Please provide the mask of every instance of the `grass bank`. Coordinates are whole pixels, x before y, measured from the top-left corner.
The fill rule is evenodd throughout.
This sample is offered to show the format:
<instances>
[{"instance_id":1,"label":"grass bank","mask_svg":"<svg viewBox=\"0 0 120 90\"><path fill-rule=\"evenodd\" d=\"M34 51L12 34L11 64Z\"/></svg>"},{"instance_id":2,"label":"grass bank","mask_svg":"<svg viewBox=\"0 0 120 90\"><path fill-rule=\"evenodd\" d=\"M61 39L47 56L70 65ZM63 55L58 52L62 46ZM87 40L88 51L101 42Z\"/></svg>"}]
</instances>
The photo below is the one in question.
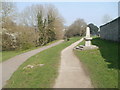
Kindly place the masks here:
<instances>
[{"instance_id":1,"label":"grass bank","mask_svg":"<svg viewBox=\"0 0 120 90\"><path fill-rule=\"evenodd\" d=\"M101 38L95 38L92 40L92 44L93 44L99 47L99 49L91 50L79 51L75 51L75 53L83 64L87 69L88 73L89 72L92 82L94 86L94 87L99 88L117 88L118 86L118 68L119 70L118 65L118 43L110 41L99 39Z\"/></svg>"},{"instance_id":2,"label":"grass bank","mask_svg":"<svg viewBox=\"0 0 120 90\"><path fill-rule=\"evenodd\" d=\"M57 77L58 73L58 68L60 59L60 55L61 51L62 50L74 42L80 39L80 37L75 37L77 38L71 38L70 41L66 42L64 42L58 45L43 51L35 55L28 59L25 63L21 65L18 69L12 76L5 87L10 88L52 88L53 85L56 77ZM22 69L28 65L32 65L35 67L31 69L30 68L24 69ZM38 64L43 64L43 66L38 66Z\"/></svg>"},{"instance_id":3,"label":"grass bank","mask_svg":"<svg viewBox=\"0 0 120 90\"><path fill-rule=\"evenodd\" d=\"M25 50L21 50L9 51L4 51L0 52L0 55L2 55L2 59L1 57L0 62L2 62L11 58L22 53L24 53L38 48L43 47L41 46L37 47L33 47L29 49ZM53 41L45 45L45 46L49 45L58 41L59 40L54 40L56 41Z\"/></svg>"}]
</instances>

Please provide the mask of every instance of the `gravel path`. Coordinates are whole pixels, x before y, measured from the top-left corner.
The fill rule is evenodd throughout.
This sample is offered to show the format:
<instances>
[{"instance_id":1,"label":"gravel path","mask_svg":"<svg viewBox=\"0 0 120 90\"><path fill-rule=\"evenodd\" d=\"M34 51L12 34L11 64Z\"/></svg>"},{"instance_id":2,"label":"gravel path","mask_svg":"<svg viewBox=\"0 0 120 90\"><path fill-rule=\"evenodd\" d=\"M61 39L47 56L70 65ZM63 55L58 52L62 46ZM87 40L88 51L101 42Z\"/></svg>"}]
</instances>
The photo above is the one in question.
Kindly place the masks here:
<instances>
[{"instance_id":1,"label":"gravel path","mask_svg":"<svg viewBox=\"0 0 120 90\"><path fill-rule=\"evenodd\" d=\"M64 49L61 53L61 62L59 72L59 74L56 80L55 84L53 88L93 88L92 83L91 85L91 81L89 77L85 72L80 61L79 60L74 54L73 52L73 48L80 43L83 39L82 37L82 39L76 42Z\"/></svg>"},{"instance_id":2,"label":"gravel path","mask_svg":"<svg viewBox=\"0 0 120 90\"><path fill-rule=\"evenodd\" d=\"M16 56L10 59L5 61L2 63L0 63L0 77L2 74L2 77L0 79L0 83L2 83L2 86L0 86L1 87L3 87L7 82L7 80L9 80L13 73L17 70L19 66L23 63L29 58L34 55L44 50L57 45L63 42L63 40L61 40L57 42L49 45L47 46L41 47L41 48L30 51Z\"/></svg>"}]
</instances>

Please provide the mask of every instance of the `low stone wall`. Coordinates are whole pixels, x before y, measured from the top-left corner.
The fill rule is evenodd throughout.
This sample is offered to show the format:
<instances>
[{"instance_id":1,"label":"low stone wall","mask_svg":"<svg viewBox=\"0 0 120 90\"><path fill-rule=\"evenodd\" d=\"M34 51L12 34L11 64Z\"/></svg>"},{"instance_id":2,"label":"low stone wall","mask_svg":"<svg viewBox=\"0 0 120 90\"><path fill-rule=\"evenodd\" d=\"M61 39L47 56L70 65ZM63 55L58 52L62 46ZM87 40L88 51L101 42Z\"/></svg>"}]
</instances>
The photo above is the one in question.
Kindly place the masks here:
<instances>
[{"instance_id":1,"label":"low stone wall","mask_svg":"<svg viewBox=\"0 0 120 90\"><path fill-rule=\"evenodd\" d=\"M120 21L120 17L104 25L100 26L100 37L103 39L115 41L118 41L120 36L118 32L119 32L120 28L119 29L120 25L119 27Z\"/></svg>"}]
</instances>

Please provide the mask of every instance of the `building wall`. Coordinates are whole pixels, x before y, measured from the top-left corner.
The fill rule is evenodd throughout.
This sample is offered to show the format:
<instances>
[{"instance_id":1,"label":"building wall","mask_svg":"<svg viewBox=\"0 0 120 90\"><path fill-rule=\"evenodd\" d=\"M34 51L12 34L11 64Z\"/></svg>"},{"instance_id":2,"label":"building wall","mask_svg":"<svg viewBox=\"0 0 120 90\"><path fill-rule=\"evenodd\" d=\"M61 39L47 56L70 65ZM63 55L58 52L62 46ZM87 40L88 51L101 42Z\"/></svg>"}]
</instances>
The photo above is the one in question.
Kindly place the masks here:
<instances>
[{"instance_id":1,"label":"building wall","mask_svg":"<svg viewBox=\"0 0 120 90\"><path fill-rule=\"evenodd\" d=\"M119 30L118 26L119 26L118 22L120 22L120 17L102 26L100 26L100 37L103 39L115 41L118 41L118 35L119 37L118 30Z\"/></svg>"}]
</instances>

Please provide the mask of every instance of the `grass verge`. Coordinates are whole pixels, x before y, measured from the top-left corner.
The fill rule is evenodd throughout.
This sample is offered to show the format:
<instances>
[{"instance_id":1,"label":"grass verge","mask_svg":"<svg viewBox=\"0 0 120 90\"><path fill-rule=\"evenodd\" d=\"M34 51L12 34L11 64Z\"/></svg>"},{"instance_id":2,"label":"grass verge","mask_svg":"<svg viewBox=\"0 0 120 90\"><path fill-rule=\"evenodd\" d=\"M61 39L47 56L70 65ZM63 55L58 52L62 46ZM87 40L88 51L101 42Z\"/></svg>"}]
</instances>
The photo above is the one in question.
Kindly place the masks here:
<instances>
[{"instance_id":1,"label":"grass verge","mask_svg":"<svg viewBox=\"0 0 120 90\"><path fill-rule=\"evenodd\" d=\"M90 50L80 51L75 51L75 53L83 64L87 69L88 73L89 72L92 82L94 86L94 87L99 88L118 88L118 69L119 71L118 64L118 43L110 41L99 39L101 38L95 38L92 40L92 44L93 44L99 47L99 49Z\"/></svg>"},{"instance_id":2,"label":"grass verge","mask_svg":"<svg viewBox=\"0 0 120 90\"><path fill-rule=\"evenodd\" d=\"M8 88L52 88L53 85L56 77L57 77L58 73L58 68L60 59L60 55L61 51L62 50L74 42L80 39L80 37L75 37L77 38L71 38L70 41L66 42L64 42L58 45L43 51L35 55L30 58L18 68L18 69L12 76L5 87ZM32 65L35 67L31 69L30 68L24 69L22 69L28 65ZM41 67L37 65L39 64L45 64Z\"/></svg>"},{"instance_id":3,"label":"grass verge","mask_svg":"<svg viewBox=\"0 0 120 90\"><path fill-rule=\"evenodd\" d=\"M4 51L0 52L0 55L2 55L2 59L1 57L0 62L6 61L7 60L13 57L22 53L24 53L38 48L43 47L41 46L37 47L34 47L26 50L22 50L10 51ZM54 40L56 41L53 41L45 45L45 46L49 45L58 41L59 40Z\"/></svg>"}]
</instances>

